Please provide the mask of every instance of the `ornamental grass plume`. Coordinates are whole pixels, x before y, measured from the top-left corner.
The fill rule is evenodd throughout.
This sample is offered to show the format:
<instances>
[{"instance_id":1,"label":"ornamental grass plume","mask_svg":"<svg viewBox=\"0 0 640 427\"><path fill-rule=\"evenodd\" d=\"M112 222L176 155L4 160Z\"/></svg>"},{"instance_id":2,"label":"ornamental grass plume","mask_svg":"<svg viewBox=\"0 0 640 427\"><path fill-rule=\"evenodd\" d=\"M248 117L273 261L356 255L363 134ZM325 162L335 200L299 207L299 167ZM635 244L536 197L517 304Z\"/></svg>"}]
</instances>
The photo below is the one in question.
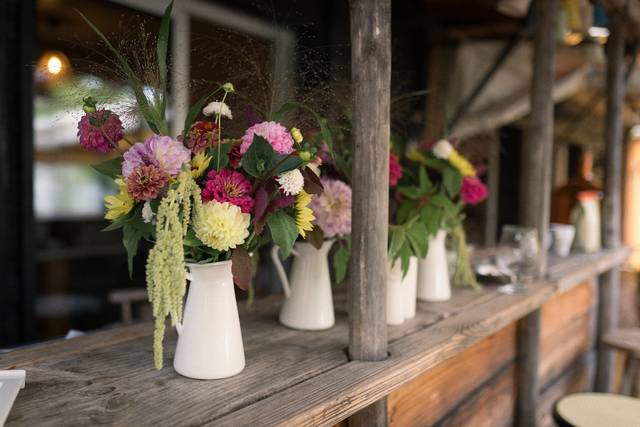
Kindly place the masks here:
<instances>
[{"instance_id":1,"label":"ornamental grass plume","mask_svg":"<svg viewBox=\"0 0 640 427\"><path fill-rule=\"evenodd\" d=\"M240 208L242 213L250 213L253 209L254 205L254 201L251 195L252 189L252 185L242 173L226 169L222 169L218 171L213 170L209 172L207 180L202 191L202 199L205 201L216 201L221 203L228 202Z\"/></svg>"},{"instance_id":2,"label":"ornamental grass plume","mask_svg":"<svg viewBox=\"0 0 640 427\"><path fill-rule=\"evenodd\" d=\"M252 144L254 135L258 135L264 138L272 147L276 152L283 155L292 153L294 141L290 133L285 127L278 123L273 121L266 121L254 125L247 129L242 138L242 143L240 147L241 154L245 154L251 145Z\"/></svg>"},{"instance_id":3,"label":"ornamental grass plume","mask_svg":"<svg viewBox=\"0 0 640 427\"><path fill-rule=\"evenodd\" d=\"M309 205L313 197L312 195L302 190L297 194L295 204L296 215L295 219L298 232L305 240L306 238L306 232L313 230L313 221L316 219Z\"/></svg>"},{"instance_id":4,"label":"ornamental grass plume","mask_svg":"<svg viewBox=\"0 0 640 427\"><path fill-rule=\"evenodd\" d=\"M183 240L191 221L192 203L195 207L196 212L200 211L202 203L200 199L199 189L189 172L182 172L178 178L178 185L168 191L166 196L161 200L156 216L156 243L150 251L147 259L146 272L146 278L149 300L152 304L155 321L154 326L154 359L156 368L161 369L163 365L163 343L166 317L171 316L171 325L174 326L182 321L182 307L186 286L186 273Z\"/></svg>"},{"instance_id":5,"label":"ornamental grass plume","mask_svg":"<svg viewBox=\"0 0 640 427\"><path fill-rule=\"evenodd\" d=\"M250 215L242 212L240 208L232 203L226 202L221 203L216 201L210 201L202 205L195 218L194 227L197 237L206 245L216 250L223 252L236 247L244 243L249 234Z\"/></svg>"},{"instance_id":6,"label":"ornamental grass plume","mask_svg":"<svg viewBox=\"0 0 640 427\"><path fill-rule=\"evenodd\" d=\"M78 123L78 130L77 135L81 146L87 150L102 153L109 153L117 147L117 142L124 138L124 128L118 115L106 109L102 109L90 112L87 112L83 115Z\"/></svg>"},{"instance_id":7,"label":"ornamental grass plume","mask_svg":"<svg viewBox=\"0 0 640 427\"><path fill-rule=\"evenodd\" d=\"M310 206L316 218L315 222L322 230L327 238L347 235L351 233L351 214L352 192L350 187L342 181L334 179L322 178L321 181L324 189L322 193L312 199Z\"/></svg>"}]
</instances>

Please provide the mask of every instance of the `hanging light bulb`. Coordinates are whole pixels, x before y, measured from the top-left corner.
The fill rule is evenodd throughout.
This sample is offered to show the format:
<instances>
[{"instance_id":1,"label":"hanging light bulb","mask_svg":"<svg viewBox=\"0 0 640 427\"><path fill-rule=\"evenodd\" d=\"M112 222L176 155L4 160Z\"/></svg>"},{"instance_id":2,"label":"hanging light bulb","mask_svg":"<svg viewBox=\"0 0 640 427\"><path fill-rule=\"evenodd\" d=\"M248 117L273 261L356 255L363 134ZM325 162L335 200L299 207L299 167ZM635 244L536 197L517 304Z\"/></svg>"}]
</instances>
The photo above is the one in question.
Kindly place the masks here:
<instances>
[{"instance_id":1,"label":"hanging light bulb","mask_svg":"<svg viewBox=\"0 0 640 427\"><path fill-rule=\"evenodd\" d=\"M60 80L67 77L71 72L71 65L66 55L59 51L47 51L43 53L38 61L36 72L36 79L38 82L47 83Z\"/></svg>"}]
</instances>

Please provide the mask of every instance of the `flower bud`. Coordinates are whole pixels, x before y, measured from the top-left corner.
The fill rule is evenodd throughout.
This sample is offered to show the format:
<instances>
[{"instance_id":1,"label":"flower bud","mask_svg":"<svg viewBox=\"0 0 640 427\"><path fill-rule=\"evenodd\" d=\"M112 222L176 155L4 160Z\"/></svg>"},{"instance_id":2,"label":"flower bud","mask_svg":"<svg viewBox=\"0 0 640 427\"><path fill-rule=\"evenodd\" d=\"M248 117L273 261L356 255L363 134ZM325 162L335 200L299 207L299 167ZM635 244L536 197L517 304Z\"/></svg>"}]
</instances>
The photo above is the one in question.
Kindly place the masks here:
<instances>
[{"instance_id":1,"label":"flower bud","mask_svg":"<svg viewBox=\"0 0 640 427\"><path fill-rule=\"evenodd\" d=\"M306 162L310 160L311 158L311 153L308 151L301 151L303 152L299 152L299 156L302 160Z\"/></svg>"},{"instance_id":2,"label":"flower bud","mask_svg":"<svg viewBox=\"0 0 640 427\"><path fill-rule=\"evenodd\" d=\"M295 127L291 129L291 134L295 142L299 144L303 141L303 136L301 132L298 128Z\"/></svg>"},{"instance_id":3,"label":"flower bud","mask_svg":"<svg viewBox=\"0 0 640 427\"><path fill-rule=\"evenodd\" d=\"M226 82L226 83L222 85L222 88L225 92L230 93L234 93L235 91L233 84L229 82Z\"/></svg>"}]
</instances>

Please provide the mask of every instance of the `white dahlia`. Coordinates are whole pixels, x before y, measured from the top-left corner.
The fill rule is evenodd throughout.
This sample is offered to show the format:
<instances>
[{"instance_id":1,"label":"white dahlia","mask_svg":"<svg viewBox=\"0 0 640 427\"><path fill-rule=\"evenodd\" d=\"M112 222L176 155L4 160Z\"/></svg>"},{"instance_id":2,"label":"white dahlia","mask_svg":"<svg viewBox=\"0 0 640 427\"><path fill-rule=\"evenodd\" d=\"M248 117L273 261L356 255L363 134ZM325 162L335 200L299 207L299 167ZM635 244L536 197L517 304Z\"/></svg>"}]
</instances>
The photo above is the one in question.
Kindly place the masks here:
<instances>
[{"instance_id":1,"label":"white dahlia","mask_svg":"<svg viewBox=\"0 0 640 427\"><path fill-rule=\"evenodd\" d=\"M218 114L229 119L232 119L232 113L230 109L226 103L217 101L215 101L208 104L203 110L203 114L206 116L212 116Z\"/></svg>"},{"instance_id":2,"label":"white dahlia","mask_svg":"<svg viewBox=\"0 0 640 427\"><path fill-rule=\"evenodd\" d=\"M296 195L303 189L304 185L304 178L302 174L299 169L295 169L288 171L281 174L276 178L280 188L286 196Z\"/></svg>"},{"instance_id":3,"label":"white dahlia","mask_svg":"<svg viewBox=\"0 0 640 427\"><path fill-rule=\"evenodd\" d=\"M438 141L434 146L432 150L435 156L446 161L454 151L453 147L449 141L443 139Z\"/></svg>"},{"instance_id":4,"label":"white dahlia","mask_svg":"<svg viewBox=\"0 0 640 427\"><path fill-rule=\"evenodd\" d=\"M205 244L210 247L219 251L226 251L244 243L249 234L248 228L250 223L250 214L243 213L239 207L228 202L221 203L214 201L202 204L202 208L196 217L194 227L197 237Z\"/></svg>"}]
</instances>

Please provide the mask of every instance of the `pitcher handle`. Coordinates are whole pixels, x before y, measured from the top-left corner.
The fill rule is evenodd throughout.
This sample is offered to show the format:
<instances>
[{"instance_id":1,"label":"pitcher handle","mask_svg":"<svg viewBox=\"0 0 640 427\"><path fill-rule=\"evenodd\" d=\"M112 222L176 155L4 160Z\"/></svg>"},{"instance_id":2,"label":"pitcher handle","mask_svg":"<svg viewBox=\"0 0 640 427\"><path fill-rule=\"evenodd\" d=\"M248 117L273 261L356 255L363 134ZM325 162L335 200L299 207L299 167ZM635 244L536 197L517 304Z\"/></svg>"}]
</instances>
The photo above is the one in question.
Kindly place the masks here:
<instances>
[{"instance_id":1,"label":"pitcher handle","mask_svg":"<svg viewBox=\"0 0 640 427\"><path fill-rule=\"evenodd\" d=\"M291 290L290 283L285 271L281 260L279 256L279 247L276 245L274 245L271 250L271 257L274 264L278 275L282 284L286 299L289 298L291 294ZM296 256L298 255L296 251L292 249L291 252L292 255Z\"/></svg>"},{"instance_id":2,"label":"pitcher handle","mask_svg":"<svg viewBox=\"0 0 640 427\"><path fill-rule=\"evenodd\" d=\"M178 334L179 335L180 335L183 329L183 326L181 322L176 322L175 327ZM187 271L186 274L186 278L189 282L193 281L193 277L189 271Z\"/></svg>"}]
</instances>

